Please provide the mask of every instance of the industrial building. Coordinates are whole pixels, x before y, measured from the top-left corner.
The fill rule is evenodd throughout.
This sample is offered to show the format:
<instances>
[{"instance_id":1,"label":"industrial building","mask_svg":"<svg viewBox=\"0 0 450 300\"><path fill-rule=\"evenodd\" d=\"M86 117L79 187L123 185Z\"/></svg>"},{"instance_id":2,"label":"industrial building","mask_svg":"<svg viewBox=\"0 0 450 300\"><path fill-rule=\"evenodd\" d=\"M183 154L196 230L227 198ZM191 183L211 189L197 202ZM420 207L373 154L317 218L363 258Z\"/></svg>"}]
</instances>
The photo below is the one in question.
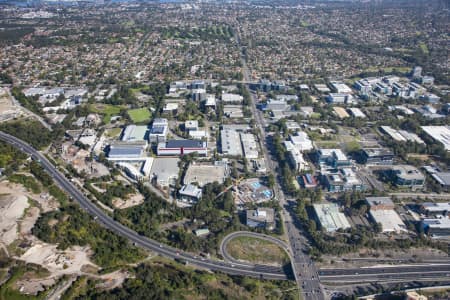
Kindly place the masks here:
<instances>
[{"instance_id":1,"label":"industrial building","mask_svg":"<svg viewBox=\"0 0 450 300\"><path fill-rule=\"evenodd\" d=\"M370 210L392 210L396 207L390 197L366 197L366 202L368 203Z\"/></svg>"},{"instance_id":2,"label":"industrial building","mask_svg":"<svg viewBox=\"0 0 450 300\"><path fill-rule=\"evenodd\" d=\"M421 126L422 129L432 138L443 145L446 150L446 151L450 151L450 126Z\"/></svg>"},{"instance_id":3,"label":"industrial building","mask_svg":"<svg viewBox=\"0 0 450 300\"><path fill-rule=\"evenodd\" d=\"M209 183L217 182L221 184L224 182L229 173L229 169L227 164L222 162L216 162L213 164L198 164L194 162L189 165L189 166L184 177L183 184L197 183L199 187L202 187Z\"/></svg>"},{"instance_id":4,"label":"industrial building","mask_svg":"<svg viewBox=\"0 0 450 300\"><path fill-rule=\"evenodd\" d=\"M336 115L341 119L347 118L350 117L350 116L344 108L340 107L333 107L333 110Z\"/></svg>"},{"instance_id":5,"label":"industrial building","mask_svg":"<svg viewBox=\"0 0 450 300\"><path fill-rule=\"evenodd\" d=\"M224 105L223 109L224 115L228 117L229 118L243 118L244 116L243 112L242 107L241 105Z\"/></svg>"},{"instance_id":6,"label":"industrial building","mask_svg":"<svg viewBox=\"0 0 450 300\"><path fill-rule=\"evenodd\" d=\"M208 153L207 142L203 141L195 140L171 140L162 143L158 143L157 150L157 155L162 156L176 156L188 154L193 153L197 153L202 156L207 156Z\"/></svg>"},{"instance_id":7,"label":"industrial building","mask_svg":"<svg viewBox=\"0 0 450 300\"><path fill-rule=\"evenodd\" d=\"M411 133L404 130L396 130L389 126L380 126L381 130L387 134L393 139L396 141L401 142L405 142L409 141L414 142L421 144L425 144L423 140L414 133Z\"/></svg>"},{"instance_id":8,"label":"industrial building","mask_svg":"<svg viewBox=\"0 0 450 300\"><path fill-rule=\"evenodd\" d=\"M147 140L148 128L147 126L127 125L123 131L121 140L123 141L127 141L131 142L136 141L145 141Z\"/></svg>"},{"instance_id":9,"label":"industrial building","mask_svg":"<svg viewBox=\"0 0 450 300\"><path fill-rule=\"evenodd\" d=\"M330 84L334 92L344 94L350 94L352 93L352 89L348 86L345 84L341 82L330 82Z\"/></svg>"},{"instance_id":10,"label":"industrial building","mask_svg":"<svg viewBox=\"0 0 450 300\"><path fill-rule=\"evenodd\" d=\"M392 165L394 161L395 156L393 152L389 149L385 148L365 148L363 149L362 150L362 161L364 164L371 165Z\"/></svg>"},{"instance_id":11,"label":"industrial building","mask_svg":"<svg viewBox=\"0 0 450 300\"><path fill-rule=\"evenodd\" d=\"M396 212L397 211L391 209L387 210L374 210L370 209L369 214L373 222L381 224L382 232L397 232L407 231L406 227L404 223Z\"/></svg>"},{"instance_id":12,"label":"industrial building","mask_svg":"<svg viewBox=\"0 0 450 300\"><path fill-rule=\"evenodd\" d=\"M428 215L446 215L450 214L450 203L446 202L444 203L440 203L426 202L421 205L421 211L427 214Z\"/></svg>"},{"instance_id":13,"label":"industrial building","mask_svg":"<svg viewBox=\"0 0 450 300\"><path fill-rule=\"evenodd\" d=\"M331 93L326 97L326 101L332 104L349 104L354 102L354 100L353 96L349 94L335 93Z\"/></svg>"},{"instance_id":14,"label":"industrial building","mask_svg":"<svg viewBox=\"0 0 450 300\"><path fill-rule=\"evenodd\" d=\"M262 108L263 110L278 111L284 111L289 110L289 105L283 100L278 100L271 99L267 100L266 104L264 104Z\"/></svg>"},{"instance_id":15,"label":"industrial building","mask_svg":"<svg viewBox=\"0 0 450 300\"><path fill-rule=\"evenodd\" d=\"M358 108L352 107L354 108L349 108L348 110L353 117L358 118L366 118L366 115Z\"/></svg>"},{"instance_id":16,"label":"industrial building","mask_svg":"<svg viewBox=\"0 0 450 300\"><path fill-rule=\"evenodd\" d=\"M424 229L425 232L433 238L450 238L450 219L448 216L444 216L446 217L442 217L433 219L423 219L422 221L422 225Z\"/></svg>"},{"instance_id":17,"label":"industrial building","mask_svg":"<svg viewBox=\"0 0 450 300\"><path fill-rule=\"evenodd\" d=\"M152 182L159 187L166 188L170 186L175 186L176 181L179 175L179 158L154 158L151 168L150 175Z\"/></svg>"},{"instance_id":18,"label":"industrial building","mask_svg":"<svg viewBox=\"0 0 450 300\"><path fill-rule=\"evenodd\" d=\"M168 119L158 118L154 119L149 135L149 139L150 143L158 143L165 142L168 132Z\"/></svg>"},{"instance_id":19,"label":"industrial building","mask_svg":"<svg viewBox=\"0 0 450 300\"><path fill-rule=\"evenodd\" d=\"M373 222L381 224L382 228L382 232L394 232L407 231L405 225L398 214L394 210L395 206L393 202L390 197L366 197L366 201L369 206L369 213Z\"/></svg>"},{"instance_id":20,"label":"industrial building","mask_svg":"<svg viewBox=\"0 0 450 300\"><path fill-rule=\"evenodd\" d=\"M437 167L429 166L425 166L424 168L427 172L441 187L443 191L450 192L450 171L447 171L443 172L439 169Z\"/></svg>"},{"instance_id":21,"label":"industrial building","mask_svg":"<svg viewBox=\"0 0 450 300\"><path fill-rule=\"evenodd\" d=\"M259 154L256 139L254 135L250 133L240 133L240 137L243 150L244 157L247 159L254 159L258 158Z\"/></svg>"},{"instance_id":22,"label":"industrial building","mask_svg":"<svg viewBox=\"0 0 450 300\"><path fill-rule=\"evenodd\" d=\"M316 219L324 230L328 232L333 232L339 229L346 229L351 227L348 221L343 213L339 211L338 205L334 203L326 203L322 204L314 204L313 207L316 215Z\"/></svg>"},{"instance_id":23,"label":"industrial building","mask_svg":"<svg viewBox=\"0 0 450 300\"><path fill-rule=\"evenodd\" d=\"M236 94L226 93L222 93L221 99L224 104L233 103L242 103L243 99L243 96Z\"/></svg>"},{"instance_id":24,"label":"industrial building","mask_svg":"<svg viewBox=\"0 0 450 300\"><path fill-rule=\"evenodd\" d=\"M191 184L187 184L182 187L179 191L179 197L180 201L185 202L191 204L193 204L197 202L201 199L202 195L202 189L197 187L197 186Z\"/></svg>"},{"instance_id":25,"label":"industrial building","mask_svg":"<svg viewBox=\"0 0 450 300\"><path fill-rule=\"evenodd\" d=\"M221 150L222 154L226 155L235 156L242 156L242 149L240 140L240 136L238 132L234 130L228 129L222 129L221 132Z\"/></svg>"},{"instance_id":26,"label":"industrial building","mask_svg":"<svg viewBox=\"0 0 450 300\"><path fill-rule=\"evenodd\" d=\"M275 226L274 213L274 209L270 208L258 208L255 210L247 210L246 213L246 225L253 228L264 228L269 230L273 230Z\"/></svg>"},{"instance_id":27,"label":"industrial building","mask_svg":"<svg viewBox=\"0 0 450 300\"><path fill-rule=\"evenodd\" d=\"M136 159L141 159L145 152L145 148L147 147L147 141L138 141L130 142L116 141L111 143L109 147L108 158L110 160L114 160L118 161L119 160L124 161Z\"/></svg>"}]
</instances>

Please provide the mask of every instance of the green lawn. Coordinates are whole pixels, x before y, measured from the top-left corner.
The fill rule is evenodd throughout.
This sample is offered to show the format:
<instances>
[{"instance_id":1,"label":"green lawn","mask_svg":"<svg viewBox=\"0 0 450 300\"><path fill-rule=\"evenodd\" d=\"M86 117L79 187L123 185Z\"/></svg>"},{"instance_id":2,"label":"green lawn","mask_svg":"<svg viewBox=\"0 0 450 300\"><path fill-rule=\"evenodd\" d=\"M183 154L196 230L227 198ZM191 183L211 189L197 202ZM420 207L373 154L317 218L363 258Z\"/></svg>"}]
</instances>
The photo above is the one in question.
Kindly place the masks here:
<instances>
[{"instance_id":1,"label":"green lawn","mask_svg":"<svg viewBox=\"0 0 450 300\"><path fill-rule=\"evenodd\" d=\"M419 46L421 50L423 53L423 54L428 55L429 53L429 51L427 45L424 43L420 43Z\"/></svg>"},{"instance_id":2,"label":"green lawn","mask_svg":"<svg viewBox=\"0 0 450 300\"><path fill-rule=\"evenodd\" d=\"M127 111L128 114L131 119L134 123L141 123L147 121L149 121L151 116L150 111L146 108L142 108L138 109L132 109Z\"/></svg>"},{"instance_id":3,"label":"green lawn","mask_svg":"<svg viewBox=\"0 0 450 300\"><path fill-rule=\"evenodd\" d=\"M118 106L106 104L94 104L89 106L89 110L92 112L98 113L103 115L103 122L106 124L110 122L111 116L119 114L122 108L125 108L122 106Z\"/></svg>"}]
</instances>

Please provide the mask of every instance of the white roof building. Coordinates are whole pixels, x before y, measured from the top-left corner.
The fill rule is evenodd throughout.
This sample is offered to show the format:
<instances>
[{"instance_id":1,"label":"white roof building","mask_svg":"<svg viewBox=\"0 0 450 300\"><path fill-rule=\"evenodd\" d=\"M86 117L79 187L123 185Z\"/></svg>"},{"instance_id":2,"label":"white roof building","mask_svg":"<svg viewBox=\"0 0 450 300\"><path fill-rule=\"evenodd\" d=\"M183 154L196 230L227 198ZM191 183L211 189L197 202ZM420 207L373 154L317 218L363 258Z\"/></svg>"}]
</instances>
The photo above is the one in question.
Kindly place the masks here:
<instances>
[{"instance_id":1,"label":"white roof building","mask_svg":"<svg viewBox=\"0 0 450 300\"><path fill-rule=\"evenodd\" d=\"M242 141L242 146L244 154L244 157L248 159L255 159L259 156L257 143L254 135L250 133L240 133L241 143Z\"/></svg>"},{"instance_id":2,"label":"white roof building","mask_svg":"<svg viewBox=\"0 0 450 300\"><path fill-rule=\"evenodd\" d=\"M243 100L243 96L237 94L223 93L221 98L224 103L232 103L237 102L241 103Z\"/></svg>"},{"instance_id":3,"label":"white roof building","mask_svg":"<svg viewBox=\"0 0 450 300\"><path fill-rule=\"evenodd\" d=\"M331 85L336 92L337 93L347 94L351 94L352 93L352 89L348 86L345 84L341 82L331 82Z\"/></svg>"},{"instance_id":4,"label":"white roof building","mask_svg":"<svg viewBox=\"0 0 450 300\"><path fill-rule=\"evenodd\" d=\"M221 149L222 153L226 155L237 156L242 156L242 149L240 141L240 137L238 132L234 130L228 129L224 129L222 130L221 131Z\"/></svg>"},{"instance_id":5,"label":"white roof building","mask_svg":"<svg viewBox=\"0 0 450 300\"><path fill-rule=\"evenodd\" d=\"M407 231L405 224L403 222L400 217L394 210L390 209L386 210L381 209L379 210L370 210L370 214L375 223L380 223L382 227L382 232L396 232Z\"/></svg>"},{"instance_id":6,"label":"white roof building","mask_svg":"<svg viewBox=\"0 0 450 300\"><path fill-rule=\"evenodd\" d=\"M431 137L435 140L443 144L445 149L450 152L450 126L421 126L422 129Z\"/></svg>"},{"instance_id":7,"label":"white roof building","mask_svg":"<svg viewBox=\"0 0 450 300\"><path fill-rule=\"evenodd\" d=\"M300 151L308 151L313 149L313 145L306 132L300 131L299 131L295 134L297 135L290 135L290 140L295 147Z\"/></svg>"},{"instance_id":8,"label":"white roof building","mask_svg":"<svg viewBox=\"0 0 450 300\"><path fill-rule=\"evenodd\" d=\"M348 221L343 213L339 211L338 205L334 203L325 203L323 204L314 204L313 206L318 220L323 228L328 232L333 232L339 229L346 229L351 227Z\"/></svg>"}]
</instances>

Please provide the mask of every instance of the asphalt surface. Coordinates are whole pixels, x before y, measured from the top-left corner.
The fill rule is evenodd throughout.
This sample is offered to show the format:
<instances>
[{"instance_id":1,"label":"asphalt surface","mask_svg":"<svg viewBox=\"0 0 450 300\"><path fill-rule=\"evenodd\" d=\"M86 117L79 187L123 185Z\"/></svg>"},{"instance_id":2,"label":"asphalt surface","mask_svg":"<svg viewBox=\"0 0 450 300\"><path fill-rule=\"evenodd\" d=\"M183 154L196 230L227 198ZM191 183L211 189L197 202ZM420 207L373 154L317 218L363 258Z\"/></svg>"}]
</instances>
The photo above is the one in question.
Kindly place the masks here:
<instances>
[{"instance_id":1,"label":"asphalt surface","mask_svg":"<svg viewBox=\"0 0 450 300\"><path fill-rule=\"evenodd\" d=\"M0 131L0 139L29 155L36 161L40 162L41 166L50 174L55 182L72 197L73 200L79 203L80 207L92 216L98 222L110 230L128 239L135 245L154 252L166 257L174 259L203 268L224 273L235 275L249 276L264 279L270 279L287 280L287 276L282 269L273 266L236 264L200 257L194 254L181 251L181 250L162 244L156 241L140 235L134 231L116 221L93 203L55 167L40 153L28 144L17 138Z\"/></svg>"}]
</instances>

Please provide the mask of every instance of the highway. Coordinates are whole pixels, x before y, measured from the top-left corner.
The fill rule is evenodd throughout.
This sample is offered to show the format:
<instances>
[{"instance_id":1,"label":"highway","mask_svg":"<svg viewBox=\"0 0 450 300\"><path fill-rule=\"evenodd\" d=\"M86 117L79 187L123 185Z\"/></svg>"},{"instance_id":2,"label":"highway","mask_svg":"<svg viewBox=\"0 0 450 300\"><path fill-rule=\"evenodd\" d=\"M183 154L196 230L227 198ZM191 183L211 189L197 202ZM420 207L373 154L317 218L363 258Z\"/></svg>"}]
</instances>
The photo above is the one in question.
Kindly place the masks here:
<instances>
[{"instance_id":1,"label":"highway","mask_svg":"<svg viewBox=\"0 0 450 300\"><path fill-rule=\"evenodd\" d=\"M273 188L275 197L282 208L282 218L284 221L284 226L287 231L288 243L290 247L292 269L297 283L300 288L304 298L315 300L324 300L325 298L323 290L321 286L317 270L313 262L309 256L305 254L306 244L306 239L300 234L299 230L295 225L295 215L291 210L291 214L287 210L289 206L280 184L279 180L277 180ZM251 93L251 99L250 108L255 119L255 123L260 134L260 146L267 169L277 178L276 170L279 168L277 160L271 160L270 156L268 152L267 141L268 136L265 130L265 123L264 118L256 106L258 100L255 94ZM243 77L244 81L250 82L250 73L246 61L240 39L240 35L236 34L235 38L237 42L238 46L241 50L241 58Z\"/></svg>"},{"instance_id":2,"label":"highway","mask_svg":"<svg viewBox=\"0 0 450 300\"><path fill-rule=\"evenodd\" d=\"M94 204L54 166L40 153L28 144L17 138L0 131L0 139L29 155L36 161L40 162L45 171L49 173L57 184L71 196L74 201L78 202L81 208L94 217L95 220L113 232L126 238L131 241L134 245L150 250L168 258L177 259L202 268L234 275L250 276L257 278L283 280L289 279L281 268L262 265L247 265L243 264L237 265L232 263L204 258L191 253L184 252L180 250L160 243L156 241L140 235L134 231L116 221L106 213Z\"/></svg>"}]
</instances>

